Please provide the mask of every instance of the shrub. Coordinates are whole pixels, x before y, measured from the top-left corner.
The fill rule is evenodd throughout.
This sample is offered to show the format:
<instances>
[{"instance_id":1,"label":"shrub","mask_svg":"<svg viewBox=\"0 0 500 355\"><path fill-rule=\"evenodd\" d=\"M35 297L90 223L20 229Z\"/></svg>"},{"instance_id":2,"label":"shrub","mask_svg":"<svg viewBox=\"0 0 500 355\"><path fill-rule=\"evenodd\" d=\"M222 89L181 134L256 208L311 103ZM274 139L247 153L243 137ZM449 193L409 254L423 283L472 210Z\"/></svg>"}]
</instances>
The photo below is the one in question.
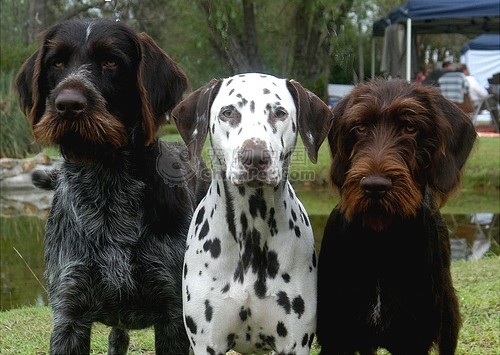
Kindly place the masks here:
<instances>
[{"instance_id":1,"label":"shrub","mask_svg":"<svg viewBox=\"0 0 500 355\"><path fill-rule=\"evenodd\" d=\"M17 100L17 95L13 86L13 82L15 77L15 71L11 70L6 72L2 72L0 78L0 157L24 158L29 154L35 153L40 150L39 146L33 143L33 138L28 120L20 110Z\"/></svg>"}]
</instances>

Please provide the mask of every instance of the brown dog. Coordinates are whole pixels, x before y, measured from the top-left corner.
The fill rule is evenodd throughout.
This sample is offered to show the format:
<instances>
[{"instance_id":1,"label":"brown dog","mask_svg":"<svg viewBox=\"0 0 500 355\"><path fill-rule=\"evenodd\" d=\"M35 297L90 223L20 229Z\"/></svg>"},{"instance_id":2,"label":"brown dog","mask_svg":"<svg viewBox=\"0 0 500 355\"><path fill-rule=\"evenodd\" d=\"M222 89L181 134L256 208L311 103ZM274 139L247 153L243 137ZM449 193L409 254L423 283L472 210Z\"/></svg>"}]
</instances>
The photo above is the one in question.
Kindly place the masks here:
<instances>
[{"instance_id":1,"label":"brown dog","mask_svg":"<svg viewBox=\"0 0 500 355\"><path fill-rule=\"evenodd\" d=\"M340 202L333 210L325 227L319 259L318 300L318 338L323 354L374 354L379 347L385 348L394 354L427 354L434 345L438 347L440 354L454 354L461 322L458 303L452 283L450 271L450 248L448 231L439 210L459 184L461 170L474 144L476 133L470 119L435 88L415 85L399 80L375 80L358 86L334 108L334 122L328 137L332 156L331 179L340 192Z\"/></svg>"}]
</instances>

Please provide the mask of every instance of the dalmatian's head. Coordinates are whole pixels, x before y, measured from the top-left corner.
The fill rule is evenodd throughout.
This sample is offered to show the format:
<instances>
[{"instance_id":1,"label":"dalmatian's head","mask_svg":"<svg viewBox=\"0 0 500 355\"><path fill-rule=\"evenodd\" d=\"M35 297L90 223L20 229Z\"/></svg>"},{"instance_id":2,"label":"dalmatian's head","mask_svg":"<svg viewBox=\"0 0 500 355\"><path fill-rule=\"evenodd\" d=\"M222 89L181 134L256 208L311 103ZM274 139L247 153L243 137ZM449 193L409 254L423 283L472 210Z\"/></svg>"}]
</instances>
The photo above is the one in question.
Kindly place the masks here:
<instances>
[{"instance_id":1,"label":"dalmatian's head","mask_svg":"<svg viewBox=\"0 0 500 355\"><path fill-rule=\"evenodd\" d=\"M219 80L214 80L194 92L173 110L172 115L181 135L192 153L199 158L208 132L211 138L211 154L214 173L223 172L233 185L257 185L264 184L277 186L286 173L299 133L310 158L315 164L319 147L329 131L332 121L332 114L327 105L311 92L303 88L298 82L259 73L246 73Z\"/></svg>"}]
</instances>

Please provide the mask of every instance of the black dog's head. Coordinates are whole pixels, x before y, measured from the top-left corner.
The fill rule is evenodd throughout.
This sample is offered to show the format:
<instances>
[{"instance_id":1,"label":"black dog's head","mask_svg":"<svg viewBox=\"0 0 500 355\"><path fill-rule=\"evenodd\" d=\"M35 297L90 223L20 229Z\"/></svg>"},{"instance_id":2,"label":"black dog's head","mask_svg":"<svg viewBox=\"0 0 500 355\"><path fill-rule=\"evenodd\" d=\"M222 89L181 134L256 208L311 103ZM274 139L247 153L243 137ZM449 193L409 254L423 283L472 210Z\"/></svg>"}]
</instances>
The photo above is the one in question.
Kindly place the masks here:
<instances>
[{"instance_id":1,"label":"black dog's head","mask_svg":"<svg viewBox=\"0 0 500 355\"><path fill-rule=\"evenodd\" d=\"M376 230L381 230L391 223L393 216L414 217L424 202L425 192L429 192L431 207L436 209L442 206L451 194L459 185L461 171L474 144L476 133L471 119L452 102L443 97L438 89L410 84L401 80L376 80L357 86L333 108L334 122L328 137L332 155L331 178L341 195L340 207L349 219L360 216L365 224Z\"/></svg>"},{"instance_id":2,"label":"black dog's head","mask_svg":"<svg viewBox=\"0 0 500 355\"><path fill-rule=\"evenodd\" d=\"M22 66L15 81L21 108L31 122L35 139L42 144L58 144L63 155L73 160L93 160L129 144L140 145L149 145L153 140L161 123L165 122L165 116L181 98L187 86L187 79L180 67L145 33L137 33L122 23L101 19L85 21L68 21L53 26L42 34L43 44Z\"/></svg>"}]
</instances>

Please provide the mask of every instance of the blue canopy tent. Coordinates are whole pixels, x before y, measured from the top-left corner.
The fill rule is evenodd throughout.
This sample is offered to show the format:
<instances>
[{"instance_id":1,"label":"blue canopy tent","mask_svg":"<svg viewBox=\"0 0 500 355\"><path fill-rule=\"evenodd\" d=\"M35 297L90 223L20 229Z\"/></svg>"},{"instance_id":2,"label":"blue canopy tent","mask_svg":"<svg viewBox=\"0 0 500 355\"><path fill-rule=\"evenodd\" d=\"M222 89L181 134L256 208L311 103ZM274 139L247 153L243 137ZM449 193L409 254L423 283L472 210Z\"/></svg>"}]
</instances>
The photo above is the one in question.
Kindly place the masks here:
<instances>
[{"instance_id":1,"label":"blue canopy tent","mask_svg":"<svg viewBox=\"0 0 500 355\"><path fill-rule=\"evenodd\" d=\"M388 28L394 25L405 26L405 36L406 78L409 82L412 76L411 63L412 52L411 50L412 36L416 34L447 33L475 34L490 33L500 33L500 2L496 0L411 0L393 10L384 18L375 22L373 26L373 36L379 36L384 35ZM372 46L372 54L375 53Z\"/></svg>"}]
</instances>

